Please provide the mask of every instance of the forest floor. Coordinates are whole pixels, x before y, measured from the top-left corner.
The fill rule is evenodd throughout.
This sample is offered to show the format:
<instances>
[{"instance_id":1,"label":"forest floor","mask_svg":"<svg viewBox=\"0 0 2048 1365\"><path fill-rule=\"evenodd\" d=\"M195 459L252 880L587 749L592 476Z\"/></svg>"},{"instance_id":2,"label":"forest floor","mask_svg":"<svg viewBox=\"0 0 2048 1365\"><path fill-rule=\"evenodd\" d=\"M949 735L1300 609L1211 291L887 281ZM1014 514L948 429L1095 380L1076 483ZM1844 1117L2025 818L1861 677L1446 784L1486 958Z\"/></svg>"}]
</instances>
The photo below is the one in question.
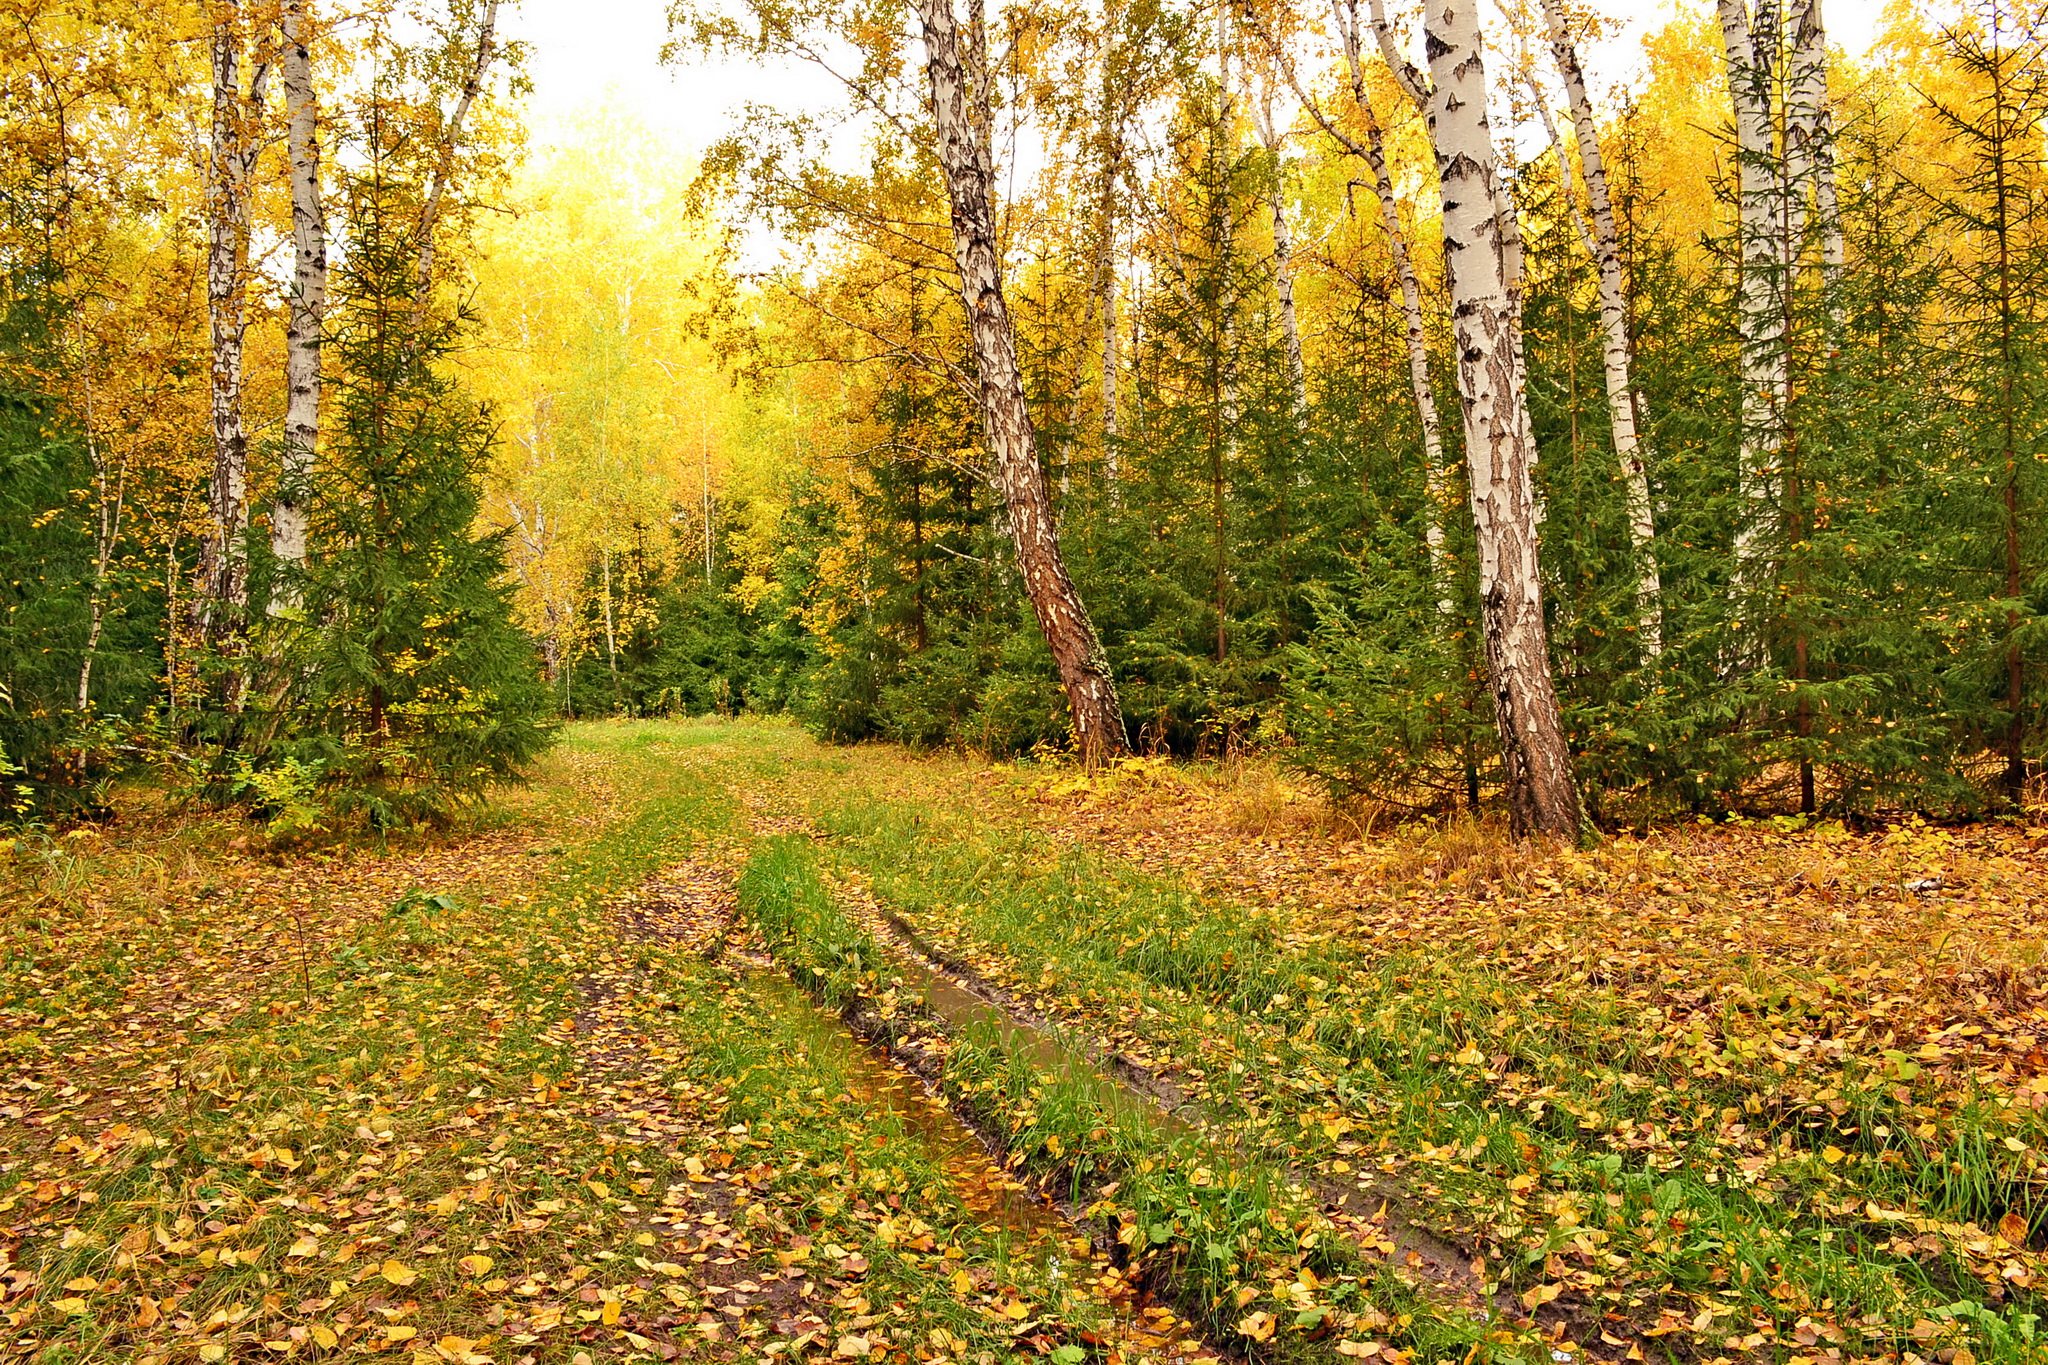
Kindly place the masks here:
<instances>
[{"instance_id":1,"label":"forest floor","mask_svg":"<svg viewBox=\"0 0 2048 1365\"><path fill-rule=\"evenodd\" d=\"M448 835L276 850L255 826L134 790L112 824L14 840L0 880L0 1359L75 1362L382 1358L424 1362L863 1360L990 1365L999 1358L1458 1361L2036 1362L2048 1356L2048 831L2015 824L1850 831L1790 822L1679 827L1577 853L1519 847L1472 825L1359 830L1265 768L1131 763L1100 773L820 746L777 724L648 722L573 726L529 785Z\"/></svg>"}]
</instances>

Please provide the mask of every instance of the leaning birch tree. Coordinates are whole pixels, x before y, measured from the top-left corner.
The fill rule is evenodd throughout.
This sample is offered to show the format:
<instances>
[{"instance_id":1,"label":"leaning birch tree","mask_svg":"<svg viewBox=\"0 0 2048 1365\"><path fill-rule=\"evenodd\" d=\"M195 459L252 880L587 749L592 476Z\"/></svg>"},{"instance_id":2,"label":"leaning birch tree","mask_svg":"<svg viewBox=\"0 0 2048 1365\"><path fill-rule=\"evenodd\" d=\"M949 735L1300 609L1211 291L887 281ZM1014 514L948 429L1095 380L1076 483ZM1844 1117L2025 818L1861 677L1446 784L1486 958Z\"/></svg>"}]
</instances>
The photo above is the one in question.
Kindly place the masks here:
<instances>
[{"instance_id":1,"label":"leaning birch tree","mask_svg":"<svg viewBox=\"0 0 2048 1365\"><path fill-rule=\"evenodd\" d=\"M1511 827L1515 834L1580 839L1586 825L1550 668L1539 558L1538 508L1532 473L1536 451L1518 352L1515 208L1498 179L1477 0L1433 0L1425 13L1426 76L1400 53L1385 18L1384 0L1373 0L1372 21L1384 57L1400 85L1424 110L1436 159L1442 202L1442 233L1466 457L1469 502L1476 532L1480 623Z\"/></svg>"},{"instance_id":2,"label":"leaning birch tree","mask_svg":"<svg viewBox=\"0 0 2048 1365\"><path fill-rule=\"evenodd\" d=\"M1126 751L1128 744L1107 656L1064 561L1017 360L1015 334L1002 287L992 195L994 172L983 121L978 121L951 0L915 0L924 45L938 156L948 188L954 258L975 361L975 380L989 449L1026 592L1062 680L1080 753L1091 762Z\"/></svg>"},{"instance_id":3,"label":"leaning birch tree","mask_svg":"<svg viewBox=\"0 0 2048 1365\"><path fill-rule=\"evenodd\" d=\"M1662 653L1661 583L1656 553L1655 523L1643 446L1637 426L1638 401L1633 382L1633 354L1618 235L1597 125L1574 43L1566 27L1560 0L1541 0L1549 41L1564 88L1574 131L1591 223L1588 244L1597 273L1602 330L1602 359L1612 441L1621 472L1637 579L1636 594L1638 640L1645 657L1654 659Z\"/></svg>"}]
</instances>

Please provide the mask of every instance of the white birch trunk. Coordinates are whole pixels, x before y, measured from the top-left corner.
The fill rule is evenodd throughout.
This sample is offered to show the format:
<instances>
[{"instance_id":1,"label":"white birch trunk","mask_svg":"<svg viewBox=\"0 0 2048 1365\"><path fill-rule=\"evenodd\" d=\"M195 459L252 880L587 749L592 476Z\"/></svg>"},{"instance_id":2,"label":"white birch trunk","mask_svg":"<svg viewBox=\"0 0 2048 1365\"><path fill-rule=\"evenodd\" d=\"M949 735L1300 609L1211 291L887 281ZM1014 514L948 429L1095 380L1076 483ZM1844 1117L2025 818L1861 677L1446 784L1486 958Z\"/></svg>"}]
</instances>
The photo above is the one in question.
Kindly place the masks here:
<instances>
[{"instance_id":1,"label":"white birch trunk","mask_svg":"<svg viewBox=\"0 0 2048 1365\"><path fill-rule=\"evenodd\" d=\"M1840 287L1845 253L1835 183L1831 110L1829 106L1826 42L1821 0L1794 0L1791 18L1794 40L1787 71L1785 102L1785 155L1790 204L1788 211L1788 275L1796 276L1808 225L1807 204L1811 195L1811 226L1819 232L1823 283L1830 330L1828 340L1831 351L1839 345L1843 317Z\"/></svg>"},{"instance_id":2,"label":"white birch trunk","mask_svg":"<svg viewBox=\"0 0 2048 1365\"><path fill-rule=\"evenodd\" d=\"M1124 125L1121 105L1114 84L1108 26L1106 22L1100 110L1102 151L1098 190L1096 279L1098 316L1100 324L1101 426L1105 481L1112 506L1121 505L1119 435L1119 283L1116 258L1117 227L1116 180L1122 164Z\"/></svg>"},{"instance_id":3,"label":"white birch trunk","mask_svg":"<svg viewBox=\"0 0 2048 1365\"><path fill-rule=\"evenodd\" d=\"M283 571L271 594L270 609L275 612L297 605L297 592L291 574L305 561L307 513L312 468L317 454L322 381L321 363L327 283L325 228L321 189L316 95L304 26L306 0L286 0L282 14L282 75L289 122L289 159L295 260L286 336L287 404L279 485L272 509L271 547Z\"/></svg>"},{"instance_id":4,"label":"white birch trunk","mask_svg":"<svg viewBox=\"0 0 2048 1365\"><path fill-rule=\"evenodd\" d=\"M1361 146L1345 134L1340 137L1369 166L1380 223L1401 295L1406 356L1423 439L1426 495L1424 531L1432 578L1437 587L1439 613L1447 618L1456 612L1445 551L1444 523L1452 498L1441 436L1441 421L1429 368L1427 339L1419 282L1410 255L1385 152L1384 135L1365 88L1356 0L1338 0L1337 17L1345 48L1354 102L1366 124L1367 141Z\"/></svg>"},{"instance_id":5,"label":"white birch trunk","mask_svg":"<svg viewBox=\"0 0 2048 1365\"><path fill-rule=\"evenodd\" d=\"M1294 289L1291 236L1284 211L1282 147L1272 119L1269 98L1263 98L1254 105L1254 126L1262 144L1272 161L1273 178L1267 193L1273 224L1275 289L1279 308L1284 352L1289 372L1292 407L1291 417L1297 431L1307 411L1307 392Z\"/></svg>"},{"instance_id":6,"label":"white birch trunk","mask_svg":"<svg viewBox=\"0 0 2048 1365\"><path fill-rule=\"evenodd\" d=\"M1622 477L1637 575L1637 618L1639 643L1646 658L1655 659L1662 653L1661 583L1656 556L1654 517L1633 392L1633 357L1617 230L1594 112L1575 49L1563 20L1559 0L1542 0L1552 51L1564 85L1577 142L1592 226L1588 242L1597 271L1603 336L1603 366L1612 440ZM1569 178L1563 192L1571 194Z\"/></svg>"},{"instance_id":7,"label":"white birch trunk","mask_svg":"<svg viewBox=\"0 0 2048 1365\"><path fill-rule=\"evenodd\" d=\"M245 325L245 283L243 267L249 228L249 188L255 157L253 132L260 113L268 64L256 64L245 103L240 84L240 42L238 15L231 9L215 21L211 37L212 115L205 211L207 234L207 293L210 354L210 420L213 455L209 481L209 527L199 557L192 615L203 640L213 641L244 629L248 599L246 536L249 524L247 477L247 438L243 423L243 333ZM239 687L230 680L227 694L231 708L238 703Z\"/></svg>"},{"instance_id":8,"label":"white birch trunk","mask_svg":"<svg viewBox=\"0 0 2048 1365\"><path fill-rule=\"evenodd\" d=\"M1470 503L1476 531L1482 633L1496 723L1501 739L1505 793L1514 832L1580 838L1585 824L1549 664L1539 559L1538 516L1532 473L1535 446L1517 359L1511 252L1513 207L1498 181L1495 147L1489 124L1478 0L1433 0L1426 14L1425 40L1431 76L1427 107L1442 194L1444 247L1461 400Z\"/></svg>"},{"instance_id":9,"label":"white birch trunk","mask_svg":"<svg viewBox=\"0 0 2048 1365\"><path fill-rule=\"evenodd\" d=\"M1774 0L1763 0L1752 23L1747 0L1718 0L1737 145L1739 260L1737 298L1741 393L1738 462L1738 519L1734 539L1734 598L1743 619L1734 660L1738 667L1760 663L1761 613L1768 610L1769 555L1773 541L1772 491L1784 444L1783 396L1788 369L1781 290L1784 286L1784 223L1772 128L1773 88L1777 63L1777 14Z\"/></svg>"},{"instance_id":10,"label":"white birch trunk","mask_svg":"<svg viewBox=\"0 0 2048 1365\"><path fill-rule=\"evenodd\" d=\"M1002 289L991 194L993 171L986 141L980 135L961 59L959 36L950 0L914 0L923 35L940 162L947 179L955 260L963 305L974 348L980 401L995 475L1024 586L1064 685L1081 755L1090 762L1127 751L1128 743L1107 658L1064 563L1016 358L1015 335Z\"/></svg>"}]
</instances>

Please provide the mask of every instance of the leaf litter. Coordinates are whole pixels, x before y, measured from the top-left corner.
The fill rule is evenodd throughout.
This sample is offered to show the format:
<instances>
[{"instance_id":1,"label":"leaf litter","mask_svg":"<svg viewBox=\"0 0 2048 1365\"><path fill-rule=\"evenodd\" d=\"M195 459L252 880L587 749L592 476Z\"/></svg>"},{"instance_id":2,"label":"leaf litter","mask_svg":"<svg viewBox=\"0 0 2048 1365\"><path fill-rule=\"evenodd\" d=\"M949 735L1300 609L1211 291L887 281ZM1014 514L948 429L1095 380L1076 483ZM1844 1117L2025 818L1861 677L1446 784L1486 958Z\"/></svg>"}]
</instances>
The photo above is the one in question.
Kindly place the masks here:
<instances>
[{"instance_id":1,"label":"leaf litter","mask_svg":"<svg viewBox=\"0 0 2048 1365\"><path fill-rule=\"evenodd\" d=\"M1455 1352L1787 1361L2026 1362L2038 1343L2044 1083L2040 873L2048 835L2020 826L1715 824L1620 838L1589 854L1519 854L1479 831L1354 838L1204 776L1149 766L1092 775L820 750L772 726L588 726L495 815L444 838L274 855L234 824L138 802L115 828L17 841L9 857L0 1002L0 1355L148 1361L374 1354L416 1360L990 1358L1020 1349L1136 1357L1173 1341L1118 1329L1119 1302L992 1239L927 1141L804 1031L834 1025L797 1008L731 922L731 877L763 835L821 826L820 865L844 899L870 895L975 992L1156 1084L1249 1151L1361 1194L1352 1244L1395 1243L1376 1196L1403 1191L1411 1221L1446 1232L1495 1297ZM1304 1222L1278 1261L1246 1241L1210 1328L1248 1352L1431 1359L1431 1301L1325 1284ZM1033 1187L1073 1166L1092 1133L1056 1122L1055 1096L982 1042L936 1037L957 1080L945 1098L1001 1121L1004 1177ZM1134 1221L1156 1169L1089 1207L1141 1269L1204 1255L1193 1220ZM1236 1173L1187 1170L1176 1187L1193 1199Z\"/></svg>"}]
</instances>

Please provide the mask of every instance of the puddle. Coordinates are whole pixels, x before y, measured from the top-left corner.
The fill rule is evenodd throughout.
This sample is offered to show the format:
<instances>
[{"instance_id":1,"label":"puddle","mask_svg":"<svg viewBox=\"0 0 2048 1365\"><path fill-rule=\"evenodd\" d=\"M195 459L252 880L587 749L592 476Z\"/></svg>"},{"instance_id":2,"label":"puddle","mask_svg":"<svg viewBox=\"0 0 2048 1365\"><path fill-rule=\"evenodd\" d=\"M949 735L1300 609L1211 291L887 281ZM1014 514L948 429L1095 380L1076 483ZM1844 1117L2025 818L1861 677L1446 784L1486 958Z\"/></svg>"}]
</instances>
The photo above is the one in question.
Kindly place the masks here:
<instances>
[{"instance_id":1,"label":"puddle","mask_svg":"<svg viewBox=\"0 0 2048 1365\"><path fill-rule=\"evenodd\" d=\"M956 1196L984 1229L1002 1232L1010 1241L1009 1250L1072 1256L1072 1243L1080 1234L1054 1206L1038 1198L996 1163L977 1134L925 1089L921 1081L887 1058L880 1048L852 1037L839 1020L821 1009L784 978L759 967L747 974L747 983L791 1017L805 1020L806 1045L842 1073L848 1090L866 1104L891 1113L943 1171Z\"/></svg>"},{"instance_id":2,"label":"puddle","mask_svg":"<svg viewBox=\"0 0 2048 1365\"><path fill-rule=\"evenodd\" d=\"M1006 1171L976 1131L927 1090L923 1081L880 1046L856 1037L841 1019L810 1000L735 920L731 869L705 861L674 866L622 896L611 907L612 926L623 941L659 941L688 947L721 962L770 1008L796 1024L801 1048L827 1065L861 1104L894 1117L907 1137L939 1170L970 1220L996 1243L997 1261L1029 1262L1078 1301L1088 1302L1099 1330L1073 1334L1096 1349L1110 1348L1128 1362L1154 1361L1190 1365L1215 1365L1222 1360L1191 1323L1123 1276L1060 1208ZM1042 1067L1095 1075L1084 1057L1031 1028L905 953L905 982L953 1029L972 1023L991 1028ZM587 1055L607 1069L630 1073L638 1059L638 1026L620 1032L609 1019L623 996L616 983L589 983L580 1025ZM1041 1323L1018 1324L1041 1353L1070 1333L1055 1311ZM1145 1105L1143 1101L1106 1081L1106 1102Z\"/></svg>"}]
</instances>

